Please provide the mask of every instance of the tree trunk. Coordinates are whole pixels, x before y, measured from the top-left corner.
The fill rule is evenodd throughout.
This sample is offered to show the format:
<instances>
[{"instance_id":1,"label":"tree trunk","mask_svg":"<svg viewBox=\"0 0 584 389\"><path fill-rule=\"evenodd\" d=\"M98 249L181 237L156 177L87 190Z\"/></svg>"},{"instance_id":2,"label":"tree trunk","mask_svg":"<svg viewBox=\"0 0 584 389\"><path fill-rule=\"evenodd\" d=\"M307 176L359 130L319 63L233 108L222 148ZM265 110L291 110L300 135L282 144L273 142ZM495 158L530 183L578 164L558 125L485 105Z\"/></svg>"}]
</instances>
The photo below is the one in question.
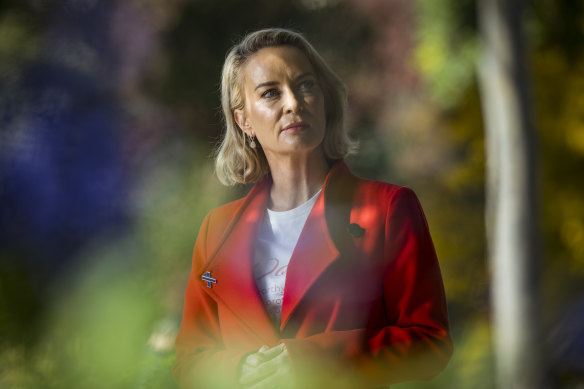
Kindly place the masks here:
<instances>
[{"instance_id":1,"label":"tree trunk","mask_svg":"<svg viewBox=\"0 0 584 389\"><path fill-rule=\"evenodd\" d=\"M538 279L539 275L540 249L538 235L536 155L537 134L532 120L528 86L528 75L523 44L522 21L522 2L518 0L479 0L478 8L482 50L479 66L479 81L486 135L487 179L487 196L486 213L488 248L492 275L492 309L496 375L497 388L533 389L546 387L543 359L543 340L540 334Z\"/></svg>"}]
</instances>

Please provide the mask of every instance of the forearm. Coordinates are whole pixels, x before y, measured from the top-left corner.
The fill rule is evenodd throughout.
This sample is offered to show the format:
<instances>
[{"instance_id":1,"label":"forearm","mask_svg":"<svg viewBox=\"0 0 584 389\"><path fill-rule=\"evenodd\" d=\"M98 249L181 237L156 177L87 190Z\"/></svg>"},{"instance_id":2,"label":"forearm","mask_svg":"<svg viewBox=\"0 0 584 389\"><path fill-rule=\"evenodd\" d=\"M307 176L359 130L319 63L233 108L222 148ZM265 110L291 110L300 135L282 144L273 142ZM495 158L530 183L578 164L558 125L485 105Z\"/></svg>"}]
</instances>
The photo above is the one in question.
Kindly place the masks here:
<instances>
[{"instance_id":1,"label":"forearm","mask_svg":"<svg viewBox=\"0 0 584 389\"><path fill-rule=\"evenodd\" d=\"M451 339L445 330L437 328L387 326L372 337L368 337L365 330L334 331L316 335L303 339L283 339L289 351L294 373L302 387L317 387L324 384L348 388L377 387L410 380L423 380L432 378L446 366L452 351Z\"/></svg>"}]
</instances>

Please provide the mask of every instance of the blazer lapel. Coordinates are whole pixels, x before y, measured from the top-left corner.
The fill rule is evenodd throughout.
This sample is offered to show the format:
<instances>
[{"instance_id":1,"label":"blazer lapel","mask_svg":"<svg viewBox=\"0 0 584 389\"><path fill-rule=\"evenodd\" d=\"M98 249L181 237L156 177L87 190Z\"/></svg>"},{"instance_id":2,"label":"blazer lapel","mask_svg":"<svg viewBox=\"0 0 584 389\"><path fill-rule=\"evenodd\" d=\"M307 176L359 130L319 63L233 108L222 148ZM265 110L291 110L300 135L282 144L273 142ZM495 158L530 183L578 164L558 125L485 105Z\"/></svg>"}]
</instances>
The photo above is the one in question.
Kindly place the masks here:
<instances>
[{"instance_id":1,"label":"blazer lapel","mask_svg":"<svg viewBox=\"0 0 584 389\"><path fill-rule=\"evenodd\" d=\"M343 254L354 251L354 244L347 231L350 221L350 214L357 182L356 177L352 175L342 160L335 164L327 176L324 185L323 193L317 200L306 222L293 253L287 271L280 330L283 330L295 309L309 289L329 266Z\"/></svg>"},{"instance_id":2,"label":"blazer lapel","mask_svg":"<svg viewBox=\"0 0 584 389\"><path fill-rule=\"evenodd\" d=\"M253 187L227 227L217 247L204 268L203 273L209 271L217 282L205 290L234 314L246 326L250 333L263 343L270 345L278 343L278 332L268 315L254 279L252 266L258 234L267 204L271 182L269 177ZM303 297L320 276L337 258L354 250L354 244L347 231L355 190L358 182L341 159L332 167L323 186L323 193L317 200L308 218L292 255L287 271L280 329L284 328Z\"/></svg>"},{"instance_id":3,"label":"blazer lapel","mask_svg":"<svg viewBox=\"0 0 584 389\"><path fill-rule=\"evenodd\" d=\"M278 339L276 328L267 313L253 275L253 259L258 232L262 222L268 199L270 180L267 179L253 187L228 227L218 247L205 267L204 272L209 271L216 282L211 288L205 290L226 307L248 328L249 332L265 344L276 344Z\"/></svg>"}]
</instances>

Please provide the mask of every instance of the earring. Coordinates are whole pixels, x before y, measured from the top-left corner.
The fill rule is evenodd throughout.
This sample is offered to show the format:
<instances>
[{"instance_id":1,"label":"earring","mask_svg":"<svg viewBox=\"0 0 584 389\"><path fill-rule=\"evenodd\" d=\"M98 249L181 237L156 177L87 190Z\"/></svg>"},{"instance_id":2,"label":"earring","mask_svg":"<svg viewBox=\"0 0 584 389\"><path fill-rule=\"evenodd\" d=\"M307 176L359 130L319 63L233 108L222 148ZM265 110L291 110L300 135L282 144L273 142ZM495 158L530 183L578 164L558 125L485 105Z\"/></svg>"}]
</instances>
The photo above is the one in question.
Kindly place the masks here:
<instances>
[{"instance_id":1,"label":"earring","mask_svg":"<svg viewBox=\"0 0 584 389\"><path fill-rule=\"evenodd\" d=\"M250 143L250 147L253 149L255 149L256 148L255 137L249 136Z\"/></svg>"}]
</instances>

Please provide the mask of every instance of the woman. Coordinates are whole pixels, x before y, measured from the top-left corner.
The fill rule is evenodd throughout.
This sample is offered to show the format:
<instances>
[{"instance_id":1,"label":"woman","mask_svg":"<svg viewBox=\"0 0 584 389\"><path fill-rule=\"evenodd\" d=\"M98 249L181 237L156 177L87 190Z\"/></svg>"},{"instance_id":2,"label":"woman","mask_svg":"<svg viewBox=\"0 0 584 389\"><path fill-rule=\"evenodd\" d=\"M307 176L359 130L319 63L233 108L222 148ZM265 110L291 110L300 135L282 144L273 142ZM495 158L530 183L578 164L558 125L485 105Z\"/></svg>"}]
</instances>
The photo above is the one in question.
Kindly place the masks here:
<instances>
[{"instance_id":1,"label":"woman","mask_svg":"<svg viewBox=\"0 0 584 389\"><path fill-rule=\"evenodd\" d=\"M392 383L432 378L446 366L452 351L444 292L439 267L423 211L414 193L408 188L354 177L342 160L355 150L356 144L348 137L344 125L346 88L302 35L283 29L266 29L247 35L227 56L222 75L222 104L227 128L215 161L218 177L226 184L257 182L246 197L213 210L205 217L195 245L191 275L187 288L182 323L176 342L175 378L185 388L355 387L362 388L386 386Z\"/></svg>"}]
</instances>

